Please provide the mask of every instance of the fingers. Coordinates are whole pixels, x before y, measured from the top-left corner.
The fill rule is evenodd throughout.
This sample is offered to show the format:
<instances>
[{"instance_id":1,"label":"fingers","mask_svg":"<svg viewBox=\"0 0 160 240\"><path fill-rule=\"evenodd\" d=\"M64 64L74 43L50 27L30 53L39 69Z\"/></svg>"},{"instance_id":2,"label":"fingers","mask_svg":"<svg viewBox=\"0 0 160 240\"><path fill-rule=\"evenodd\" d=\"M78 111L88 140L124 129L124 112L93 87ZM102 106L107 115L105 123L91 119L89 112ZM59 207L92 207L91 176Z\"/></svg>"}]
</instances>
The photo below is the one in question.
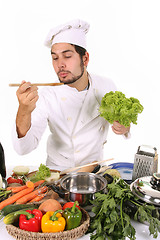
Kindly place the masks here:
<instances>
[{"instance_id":1,"label":"fingers","mask_svg":"<svg viewBox=\"0 0 160 240\"><path fill-rule=\"evenodd\" d=\"M115 134L119 134L120 135L128 133L130 129L130 125L129 127L125 127L125 126L120 124L119 122L115 121L114 122L112 128L112 129Z\"/></svg>"},{"instance_id":2,"label":"fingers","mask_svg":"<svg viewBox=\"0 0 160 240\"><path fill-rule=\"evenodd\" d=\"M29 82L22 81L21 85L20 86L17 91L18 94L21 94L26 92L27 91L31 91L33 88L33 90L37 90L39 89L35 86L31 86L31 83Z\"/></svg>"},{"instance_id":3,"label":"fingers","mask_svg":"<svg viewBox=\"0 0 160 240\"><path fill-rule=\"evenodd\" d=\"M29 89L30 83L31 82L28 82L22 81L20 86L17 91L18 94L21 94L25 92L28 87Z\"/></svg>"},{"instance_id":4,"label":"fingers","mask_svg":"<svg viewBox=\"0 0 160 240\"><path fill-rule=\"evenodd\" d=\"M36 96L38 95L38 90L37 86L31 86L31 83L29 82L22 81L22 82L16 93L17 93L17 96L22 96L28 98L30 100L31 100Z\"/></svg>"},{"instance_id":5,"label":"fingers","mask_svg":"<svg viewBox=\"0 0 160 240\"><path fill-rule=\"evenodd\" d=\"M32 112L36 106L36 103L39 97L38 94L38 90L37 86L31 86L31 83L29 82L22 81L22 82L16 93L17 95L18 100L19 102L19 106L22 107L25 112Z\"/></svg>"},{"instance_id":6,"label":"fingers","mask_svg":"<svg viewBox=\"0 0 160 240\"><path fill-rule=\"evenodd\" d=\"M33 87L29 87L26 91L26 95L25 93L26 99L28 99L30 101L31 101L36 97L38 96L38 88L34 86L31 86Z\"/></svg>"}]
</instances>

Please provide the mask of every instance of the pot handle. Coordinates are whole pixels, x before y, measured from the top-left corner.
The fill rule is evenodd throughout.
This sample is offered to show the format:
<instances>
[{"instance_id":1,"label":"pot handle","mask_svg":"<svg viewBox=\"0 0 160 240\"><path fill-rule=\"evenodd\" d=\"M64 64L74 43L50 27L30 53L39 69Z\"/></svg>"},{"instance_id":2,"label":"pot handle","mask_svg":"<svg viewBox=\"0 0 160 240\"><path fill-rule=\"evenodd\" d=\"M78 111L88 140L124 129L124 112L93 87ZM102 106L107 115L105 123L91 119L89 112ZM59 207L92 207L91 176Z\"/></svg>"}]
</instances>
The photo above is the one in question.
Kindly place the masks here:
<instances>
[{"instance_id":1,"label":"pot handle","mask_svg":"<svg viewBox=\"0 0 160 240\"><path fill-rule=\"evenodd\" d=\"M65 192L61 191L59 187L54 185L54 184L50 186L54 192L56 192L61 198L65 198Z\"/></svg>"}]
</instances>

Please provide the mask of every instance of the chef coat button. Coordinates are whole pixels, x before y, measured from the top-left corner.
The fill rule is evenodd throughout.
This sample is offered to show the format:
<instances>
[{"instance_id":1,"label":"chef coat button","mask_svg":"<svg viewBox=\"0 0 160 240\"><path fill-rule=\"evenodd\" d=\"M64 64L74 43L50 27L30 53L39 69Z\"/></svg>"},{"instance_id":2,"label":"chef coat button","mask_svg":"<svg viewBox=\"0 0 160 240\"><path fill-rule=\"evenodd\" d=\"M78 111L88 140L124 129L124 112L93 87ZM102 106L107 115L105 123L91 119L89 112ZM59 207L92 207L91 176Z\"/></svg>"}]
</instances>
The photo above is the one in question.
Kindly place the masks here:
<instances>
[{"instance_id":1,"label":"chef coat button","mask_svg":"<svg viewBox=\"0 0 160 240\"><path fill-rule=\"evenodd\" d=\"M71 138L75 139L77 137L75 135Z\"/></svg>"},{"instance_id":2,"label":"chef coat button","mask_svg":"<svg viewBox=\"0 0 160 240\"><path fill-rule=\"evenodd\" d=\"M98 93L98 89L95 89L96 93Z\"/></svg>"},{"instance_id":3,"label":"chef coat button","mask_svg":"<svg viewBox=\"0 0 160 240\"><path fill-rule=\"evenodd\" d=\"M104 131L104 126L101 126L100 129L100 131Z\"/></svg>"},{"instance_id":4,"label":"chef coat button","mask_svg":"<svg viewBox=\"0 0 160 240\"><path fill-rule=\"evenodd\" d=\"M66 101L66 97L62 97L61 99L62 101Z\"/></svg>"},{"instance_id":5,"label":"chef coat button","mask_svg":"<svg viewBox=\"0 0 160 240\"><path fill-rule=\"evenodd\" d=\"M67 117L67 121L71 121L73 119L71 117Z\"/></svg>"},{"instance_id":6,"label":"chef coat button","mask_svg":"<svg viewBox=\"0 0 160 240\"><path fill-rule=\"evenodd\" d=\"M81 151L77 150L76 149L75 153L79 153Z\"/></svg>"}]
</instances>

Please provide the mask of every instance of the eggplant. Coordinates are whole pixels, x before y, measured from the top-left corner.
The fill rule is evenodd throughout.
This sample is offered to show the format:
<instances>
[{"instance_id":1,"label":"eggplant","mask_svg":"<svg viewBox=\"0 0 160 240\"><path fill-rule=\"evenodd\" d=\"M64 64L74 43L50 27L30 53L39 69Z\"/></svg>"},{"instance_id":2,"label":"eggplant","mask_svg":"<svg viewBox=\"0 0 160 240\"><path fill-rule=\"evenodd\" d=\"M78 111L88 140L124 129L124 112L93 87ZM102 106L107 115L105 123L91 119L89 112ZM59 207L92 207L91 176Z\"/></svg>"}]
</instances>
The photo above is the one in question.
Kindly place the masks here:
<instances>
[{"instance_id":1,"label":"eggplant","mask_svg":"<svg viewBox=\"0 0 160 240\"><path fill-rule=\"evenodd\" d=\"M7 177L6 176L6 172L5 159L4 151L1 142L0 145L0 173L3 178Z\"/></svg>"}]
</instances>

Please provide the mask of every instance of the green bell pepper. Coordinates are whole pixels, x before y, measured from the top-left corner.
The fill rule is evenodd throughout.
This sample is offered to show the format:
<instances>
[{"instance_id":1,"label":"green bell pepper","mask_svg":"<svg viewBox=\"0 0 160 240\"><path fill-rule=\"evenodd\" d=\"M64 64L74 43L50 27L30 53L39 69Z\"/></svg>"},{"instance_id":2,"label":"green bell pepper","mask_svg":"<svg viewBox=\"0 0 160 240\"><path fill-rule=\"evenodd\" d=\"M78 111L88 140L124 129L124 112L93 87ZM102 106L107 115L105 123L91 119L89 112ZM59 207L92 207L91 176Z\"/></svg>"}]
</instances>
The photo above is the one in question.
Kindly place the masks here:
<instances>
[{"instance_id":1,"label":"green bell pepper","mask_svg":"<svg viewBox=\"0 0 160 240\"><path fill-rule=\"evenodd\" d=\"M80 204L77 202L79 201L75 201L73 207L69 208L66 208L63 213L62 216L63 214L63 216L66 220L66 230L70 230L79 226L82 218L82 214L81 210L80 210L75 206Z\"/></svg>"}]
</instances>

